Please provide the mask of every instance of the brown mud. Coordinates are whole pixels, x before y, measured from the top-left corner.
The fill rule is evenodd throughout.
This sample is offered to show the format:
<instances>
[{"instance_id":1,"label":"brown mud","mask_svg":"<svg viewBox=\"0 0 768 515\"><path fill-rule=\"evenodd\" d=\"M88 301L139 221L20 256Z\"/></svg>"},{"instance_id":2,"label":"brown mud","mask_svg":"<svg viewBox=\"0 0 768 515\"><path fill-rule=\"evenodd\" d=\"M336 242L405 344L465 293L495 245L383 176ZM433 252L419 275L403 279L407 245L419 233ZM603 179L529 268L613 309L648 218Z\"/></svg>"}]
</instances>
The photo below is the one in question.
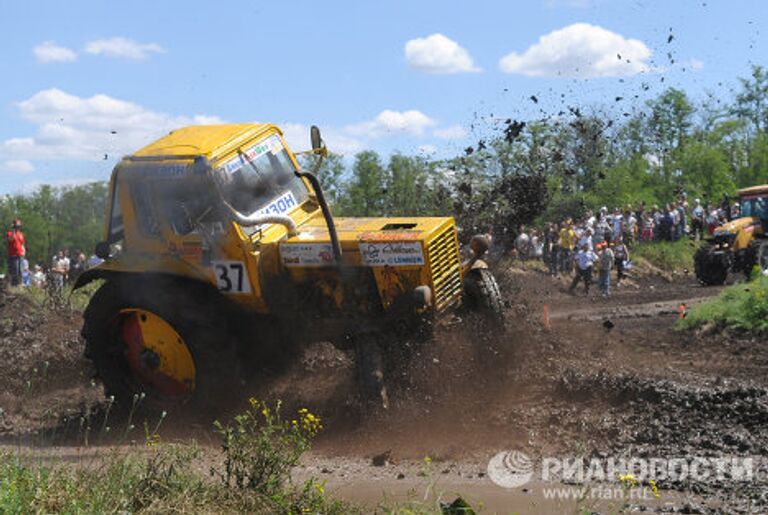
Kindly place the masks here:
<instances>
[{"instance_id":1,"label":"brown mud","mask_svg":"<svg viewBox=\"0 0 768 515\"><path fill-rule=\"evenodd\" d=\"M765 459L768 455L768 342L740 335L679 333L673 329L682 303L688 309L719 290L701 287L685 273L673 278L648 270L638 270L605 300L594 291L585 297L581 285L573 295L567 293L568 280L550 278L534 265L501 266L497 271L507 301L508 319L506 333L483 336L470 316L452 315L437 323L434 336L426 343L401 342L414 348L410 361L394 368L390 380L391 407L387 410L365 411L356 396L354 357L325 343L314 344L286 373L243 395L283 401L285 411L307 406L324 418L325 429L298 475L317 474L342 496L374 505L386 494L397 499L426 483L419 471L424 456L430 456L436 477L448 493L458 492L495 512L575 511L576 500L548 504L541 496L542 485L535 481L523 489L508 490L495 485L485 476L488 459L499 451L516 448L536 460L546 456L725 457L757 457L753 481L719 480L659 481L661 500L634 500L637 509L698 512L747 512L768 510ZM100 435L105 408L88 363L82 360L78 313L43 313L21 297L6 294L0 302L0 364L0 436L6 445L82 447L89 426L91 444L113 445L121 440ZM204 423L178 420L170 413L160 433L167 439L191 439L215 447L216 438ZM125 423L112 418L110 425Z\"/></svg>"}]
</instances>

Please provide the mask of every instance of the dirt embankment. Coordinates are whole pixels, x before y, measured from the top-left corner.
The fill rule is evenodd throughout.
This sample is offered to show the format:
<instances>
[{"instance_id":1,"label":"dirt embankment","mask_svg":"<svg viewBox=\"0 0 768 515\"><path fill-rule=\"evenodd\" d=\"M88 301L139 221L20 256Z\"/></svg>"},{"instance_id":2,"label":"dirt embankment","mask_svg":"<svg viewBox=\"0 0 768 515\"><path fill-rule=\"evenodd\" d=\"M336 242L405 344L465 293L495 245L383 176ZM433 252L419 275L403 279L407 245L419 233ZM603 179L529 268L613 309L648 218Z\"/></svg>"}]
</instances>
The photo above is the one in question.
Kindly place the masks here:
<instances>
[{"instance_id":1,"label":"dirt embankment","mask_svg":"<svg viewBox=\"0 0 768 515\"><path fill-rule=\"evenodd\" d=\"M73 416L88 411L88 407L102 402L101 388L91 382L90 366L82 357L82 342L79 335L82 320L80 314L69 310L53 311L42 309L29 296L0 293L0 410L0 435L28 435L37 433L57 424L62 417Z\"/></svg>"},{"instance_id":2,"label":"dirt embankment","mask_svg":"<svg viewBox=\"0 0 768 515\"><path fill-rule=\"evenodd\" d=\"M367 491L373 478L416 480L409 465L428 455L439 465L441 477L461 489L483 491L503 504L526 499L520 492L506 494L485 477L485 463L501 449L521 449L534 458L559 455L594 456L629 455L642 457L741 456L768 457L768 343L724 334L701 336L677 333L673 328L681 303L687 308L718 291L701 287L685 275L670 280L654 273L636 272L606 300L595 293L567 293L568 279L552 279L539 270L502 267L498 273L506 296L509 321L506 333L483 338L470 318L452 315L438 323L432 340L415 346L411 362L392 371L391 409L372 413L362 410L357 400L353 357L325 343L314 344L291 369L244 396L284 400L286 410L308 405L324 418L326 428L307 463L316 463L330 485ZM19 297L2 298L2 359L0 407L4 409L1 430L6 435L40 434L61 426L62 417L77 418L98 400L100 388L91 386L89 365L80 358L82 347L78 335L81 319L77 314L44 314ZM695 509L737 511L768 506L766 482L707 481L660 482L661 490L697 496ZM194 437L204 442L213 441L207 428L174 422L171 412L166 429L170 437ZM374 456L386 464L383 468L371 465ZM70 445L79 438L75 428ZM762 460L757 473L766 473Z\"/></svg>"}]
</instances>

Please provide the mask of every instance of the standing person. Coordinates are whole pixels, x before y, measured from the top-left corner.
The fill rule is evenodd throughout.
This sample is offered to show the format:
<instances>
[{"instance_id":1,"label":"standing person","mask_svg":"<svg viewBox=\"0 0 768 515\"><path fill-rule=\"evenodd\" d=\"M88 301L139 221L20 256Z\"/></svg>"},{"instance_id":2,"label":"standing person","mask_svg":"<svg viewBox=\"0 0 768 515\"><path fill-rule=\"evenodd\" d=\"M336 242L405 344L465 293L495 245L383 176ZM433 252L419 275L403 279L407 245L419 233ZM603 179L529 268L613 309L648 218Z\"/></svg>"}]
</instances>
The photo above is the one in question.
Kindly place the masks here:
<instances>
[{"instance_id":1,"label":"standing person","mask_svg":"<svg viewBox=\"0 0 768 515\"><path fill-rule=\"evenodd\" d=\"M534 259L541 260L543 255L543 243L540 232L537 230L532 230L531 233L529 249L529 257Z\"/></svg>"},{"instance_id":2,"label":"standing person","mask_svg":"<svg viewBox=\"0 0 768 515\"><path fill-rule=\"evenodd\" d=\"M593 230L588 226L582 233L579 238L578 243L578 247L581 248L586 244L590 251L594 249L594 241Z\"/></svg>"},{"instance_id":3,"label":"standing person","mask_svg":"<svg viewBox=\"0 0 768 515\"><path fill-rule=\"evenodd\" d=\"M12 286L20 286L22 277L22 261L26 255L25 246L25 238L22 229L21 219L15 219L12 224L11 229L7 233L6 237L8 257L8 268Z\"/></svg>"},{"instance_id":4,"label":"standing person","mask_svg":"<svg viewBox=\"0 0 768 515\"><path fill-rule=\"evenodd\" d=\"M637 230L637 220L634 215L630 205L625 211L624 218L624 223L623 227L624 231L623 239L626 244L630 246L634 244L636 238Z\"/></svg>"},{"instance_id":5,"label":"standing person","mask_svg":"<svg viewBox=\"0 0 768 515\"><path fill-rule=\"evenodd\" d=\"M619 208L615 207L612 219L613 227L613 241L620 241L623 235L623 231L624 219Z\"/></svg>"},{"instance_id":6,"label":"standing person","mask_svg":"<svg viewBox=\"0 0 768 515\"><path fill-rule=\"evenodd\" d=\"M670 228L669 241L675 241L678 239L679 231L679 226L681 222L678 209L677 204L673 202L668 206L669 213L671 217L671 224Z\"/></svg>"},{"instance_id":7,"label":"standing person","mask_svg":"<svg viewBox=\"0 0 768 515\"><path fill-rule=\"evenodd\" d=\"M43 273L41 265L37 264L34 267L34 272L32 275L31 283L33 287L42 288L45 286L45 274Z\"/></svg>"},{"instance_id":8,"label":"standing person","mask_svg":"<svg viewBox=\"0 0 768 515\"><path fill-rule=\"evenodd\" d=\"M81 252L75 252L74 257L70 264L69 280L74 281L78 278L81 273L85 271L86 267L86 259L85 255Z\"/></svg>"},{"instance_id":9,"label":"standing person","mask_svg":"<svg viewBox=\"0 0 768 515\"><path fill-rule=\"evenodd\" d=\"M563 227L560 231L559 235L561 255L561 273L570 273L572 270L572 264L573 252L576 241L576 235L572 227L572 221L569 217L565 222Z\"/></svg>"},{"instance_id":10,"label":"standing person","mask_svg":"<svg viewBox=\"0 0 768 515\"><path fill-rule=\"evenodd\" d=\"M31 275L28 261L25 256L21 261L22 264L21 283L23 287L28 288L31 283Z\"/></svg>"},{"instance_id":11,"label":"standing person","mask_svg":"<svg viewBox=\"0 0 768 515\"><path fill-rule=\"evenodd\" d=\"M614 248L613 252L614 256L615 265L617 270L617 279L616 288L620 287L621 282L624 278L625 262L629 260L629 252L627 246L622 242L618 242Z\"/></svg>"},{"instance_id":12,"label":"standing person","mask_svg":"<svg viewBox=\"0 0 768 515\"><path fill-rule=\"evenodd\" d=\"M641 236L642 241L646 242L650 242L654 240L654 230L655 228L653 215L649 213L645 213L643 221L643 228Z\"/></svg>"},{"instance_id":13,"label":"standing person","mask_svg":"<svg viewBox=\"0 0 768 515\"><path fill-rule=\"evenodd\" d=\"M610 277L611 271L614 265L615 256L613 251L609 245L605 245L599 256L599 267L598 286L604 298L608 298L610 295Z\"/></svg>"},{"instance_id":14,"label":"standing person","mask_svg":"<svg viewBox=\"0 0 768 515\"><path fill-rule=\"evenodd\" d=\"M559 228L557 224L551 224L548 231L549 256L548 269L551 276L556 278L559 274L560 256Z\"/></svg>"},{"instance_id":15,"label":"standing person","mask_svg":"<svg viewBox=\"0 0 768 515\"><path fill-rule=\"evenodd\" d=\"M63 291L63 289L70 267L70 263L63 250L59 250L56 255L52 258L51 267L51 276L55 289L59 292Z\"/></svg>"},{"instance_id":16,"label":"standing person","mask_svg":"<svg viewBox=\"0 0 768 515\"><path fill-rule=\"evenodd\" d=\"M720 207L720 212L726 217L727 221L731 221L731 209L730 200L728 195L724 195Z\"/></svg>"},{"instance_id":17,"label":"standing person","mask_svg":"<svg viewBox=\"0 0 768 515\"><path fill-rule=\"evenodd\" d=\"M714 232L718 225L719 216L718 213L718 208L714 204L710 204L707 215L706 219L707 227L707 235L712 236Z\"/></svg>"},{"instance_id":18,"label":"standing person","mask_svg":"<svg viewBox=\"0 0 768 515\"><path fill-rule=\"evenodd\" d=\"M589 289L592 279L593 265L598 260L598 256L586 245L583 245L580 251L576 254L577 272L569 288L569 293L574 291L580 280L584 282L585 290L585 294L589 294Z\"/></svg>"},{"instance_id":19,"label":"standing person","mask_svg":"<svg viewBox=\"0 0 768 515\"><path fill-rule=\"evenodd\" d=\"M528 260L531 250L531 240L529 236L526 232L525 226L521 226L520 232L516 238L514 242L515 248L517 252L519 259L524 260Z\"/></svg>"},{"instance_id":20,"label":"standing person","mask_svg":"<svg viewBox=\"0 0 768 515\"><path fill-rule=\"evenodd\" d=\"M701 203L700 199L696 198L695 201L695 205L692 211L691 226L694 240L698 241L703 238L704 234L705 216L705 211Z\"/></svg>"},{"instance_id":21,"label":"standing person","mask_svg":"<svg viewBox=\"0 0 768 515\"><path fill-rule=\"evenodd\" d=\"M676 240L683 238L687 233L687 202L680 202L677 207L679 222L677 229Z\"/></svg>"}]
</instances>

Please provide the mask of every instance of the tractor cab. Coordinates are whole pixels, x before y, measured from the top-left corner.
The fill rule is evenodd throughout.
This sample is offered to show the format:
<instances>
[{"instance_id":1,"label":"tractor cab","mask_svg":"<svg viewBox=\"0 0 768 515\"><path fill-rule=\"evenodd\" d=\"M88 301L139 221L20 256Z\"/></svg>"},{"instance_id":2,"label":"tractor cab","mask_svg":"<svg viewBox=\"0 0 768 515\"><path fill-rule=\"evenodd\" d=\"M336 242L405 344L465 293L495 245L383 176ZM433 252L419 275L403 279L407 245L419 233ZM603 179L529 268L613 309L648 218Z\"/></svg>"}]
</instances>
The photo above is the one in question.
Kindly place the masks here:
<instances>
[{"instance_id":1,"label":"tractor cab","mask_svg":"<svg viewBox=\"0 0 768 515\"><path fill-rule=\"evenodd\" d=\"M761 227L763 234L768 234L768 185L763 185L744 189L739 191L740 215L743 218L750 218Z\"/></svg>"}]
</instances>

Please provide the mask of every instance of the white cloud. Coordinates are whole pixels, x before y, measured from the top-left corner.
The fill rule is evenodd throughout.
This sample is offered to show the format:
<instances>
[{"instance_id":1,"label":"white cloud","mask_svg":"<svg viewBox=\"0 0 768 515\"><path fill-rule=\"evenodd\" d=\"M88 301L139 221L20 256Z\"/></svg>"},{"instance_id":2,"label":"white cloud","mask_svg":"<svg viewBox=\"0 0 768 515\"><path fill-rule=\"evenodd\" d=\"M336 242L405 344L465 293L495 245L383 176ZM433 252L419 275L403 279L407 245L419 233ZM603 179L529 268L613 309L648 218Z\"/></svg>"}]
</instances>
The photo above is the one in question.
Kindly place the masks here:
<instances>
[{"instance_id":1,"label":"white cloud","mask_svg":"<svg viewBox=\"0 0 768 515\"><path fill-rule=\"evenodd\" d=\"M435 121L423 113L417 110L400 111L384 110L372 120L349 126L344 130L353 135L374 138L401 133L408 134L416 136L420 136L424 134L425 129L435 125Z\"/></svg>"},{"instance_id":2,"label":"white cloud","mask_svg":"<svg viewBox=\"0 0 768 515\"><path fill-rule=\"evenodd\" d=\"M219 118L207 116L174 116L149 110L137 104L103 95L97 95L87 98L75 96L58 89L47 89L39 92L16 105L21 118L38 126L34 136L16 137L0 142L0 158L9 161L34 161L43 159L60 160L66 159L85 160L103 160L105 155L115 158L134 151L173 129L190 124L213 123L223 123Z\"/></svg>"},{"instance_id":3,"label":"white cloud","mask_svg":"<svg viewBox=\"0 0 768 515\"><path fill-rule=\"evenodd\" d=\"M359 140L344 134L334 127L321 127L322 137L329 151L335 153L343 155L352 155L364 149L364 144ZM310 136L310 126L298 123L283 123L280 127L288 144L293 151L301 151L311 149Z\"/></svg>"},{"instance_id":4,"label":"white cloud","mask_svg":"<svg viewBox=\"0 0 768 515\"><path fill-rule=\"evenodd\" d=\"M691 69L696 71L700 70L704 68L704 63L701 59L691 58L688 63Z\"/></svg>"},{"instance_id":5,"label":"white cloud","mask_svg":"<svg viewBox=\"0 0 768 515\"><path fill-rule=\"evenodd\" d=\"M153 53L164 53L166 49L155 43L142 43L123 37L113 37L115 38L97 40L86 43L85 52L95 55L104 55L108 57L124 58L135 60L143 60L147 58Z\"/></svg>"},{"instance_id":6,"label":"white cloud","mask_svg":"<svg viewBox=\"0 0 768 515\"><path fill-rule=\"evenodd\" d=\"M71 49L61 46L56 45L54 41L46 41L35 47L34 46L33 52L37 61L42 63L63 62L73 62L77 60L77 54Z\"/></svg>"},{"instance_id":7,"label":"white cloud","mask_svg":"<svg viewBox=\"0 0 768 515\"><path fill-rule=\"evenodd\" d=\"M424 38L418 38L410 40L405 44L405 55L407 63L414 68L428 73L443 74L449 74L473 72L478 72L482 70L474 65L473 60L468 51L451 39L441 34L437 33Z\"/></svg>"},{"instance_id":8,"label":"white cloud","mask_svg":"<svg viewBox=\"0 0 768 515\"><path fill-rule=\"evenodd\" d=\"M8 160L0 163L0 170L7 172L23 174L29 173L34 171L35 167L30 161L26 160Z\"/></svg>"},{"instance_id":9,"label":"white cloud","mask_svg":"<svg viewBox=\"0 0 768 515\"><path fill-rule=\"evenodd\" d=\"M621 35L598 26L585 23L577 23L541 36L540 40L521 54L513 52L503 57L499 63L501 70L507 73L518 73L529 76L542 77L566 77L585 78L633 75L650 71L651 67L648 62L652 52L642 41L635 39L628 39Z\"/></svg>"},{"instance_id":10,"label":"white cloud","mask_svg":"<svg viewBox=\"0 0 768 515\"><path fill-rule=\"evenodd\" d=\"M418 152L423 155L428 156L436 153L437 152L437 148L433 145L426 144L424 145L420 145L418 148Z\"/></svg>"},{"instance_id":11,"label":"white cloud","mask_svg":"<svg viewBox=\"0 0 768 515\"><path fill-rule=\"evenodd\" d=\"M466 130L462 126L457 124L443 128L434 130L433 135L438 138L446 140L460 140L465 138L467 134Z\"/></svg>"}]
</instances>

